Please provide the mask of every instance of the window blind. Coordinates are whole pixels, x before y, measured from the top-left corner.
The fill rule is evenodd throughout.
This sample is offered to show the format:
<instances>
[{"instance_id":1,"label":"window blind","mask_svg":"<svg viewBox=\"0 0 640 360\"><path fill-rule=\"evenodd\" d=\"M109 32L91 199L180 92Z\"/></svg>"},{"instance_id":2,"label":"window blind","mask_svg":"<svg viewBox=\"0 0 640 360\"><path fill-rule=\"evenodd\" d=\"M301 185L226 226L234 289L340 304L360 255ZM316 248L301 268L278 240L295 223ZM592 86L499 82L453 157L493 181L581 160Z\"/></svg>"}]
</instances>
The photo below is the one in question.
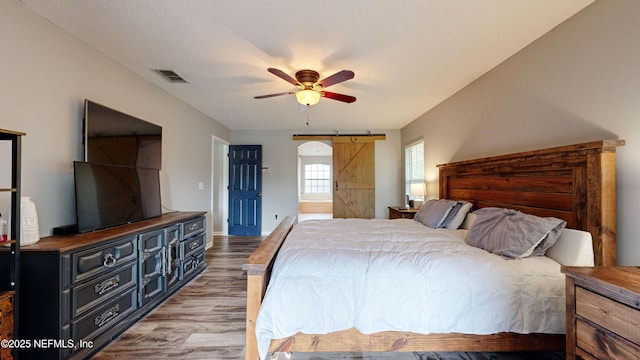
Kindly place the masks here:
<instances>
[{"instance_id":1,"label":"window blind","mask_svg":"<svg viewBox=\"0 0 640 360\"><path fill-rule=\"evenodd\" d=\"M415 196L411 196L410 187L411 183L424 183L424 141L420 140L405 147L405 194L410 196L411 200Z\"/></svg>"}]
</instances>

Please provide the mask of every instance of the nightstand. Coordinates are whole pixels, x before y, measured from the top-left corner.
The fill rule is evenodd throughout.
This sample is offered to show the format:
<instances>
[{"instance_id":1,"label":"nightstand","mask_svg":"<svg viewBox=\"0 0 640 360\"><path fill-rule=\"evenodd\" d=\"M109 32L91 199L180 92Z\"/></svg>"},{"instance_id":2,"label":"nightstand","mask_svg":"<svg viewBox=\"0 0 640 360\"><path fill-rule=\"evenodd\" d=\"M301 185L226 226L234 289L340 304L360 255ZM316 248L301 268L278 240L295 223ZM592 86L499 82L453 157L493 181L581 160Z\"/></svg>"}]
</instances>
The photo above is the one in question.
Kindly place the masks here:
<instances>
[{"instance_id":1,"label":"nightstand","mask_svg":"<svg viewBox=\"0 0 640 360\"><path fill-rule=\"evenodd\" d=\"M562 272L566 274L566 299L567 303L566 344L566 353L567 359L579 358L586 359L636 359L640 350L640 270L636 267L563 267Z\"/></svg>"},{"instance_id":2,"label":"nightstand","mask_svg":"<svg viewBox=\"0 0 640 360\"><path fill-rule=\"evenodd\" d=\"M415 214L418 210L418 209L409 208L393 206L389 206L389 219L396 219L400 218L413 219Z\"/></svg>"}]
</instances>

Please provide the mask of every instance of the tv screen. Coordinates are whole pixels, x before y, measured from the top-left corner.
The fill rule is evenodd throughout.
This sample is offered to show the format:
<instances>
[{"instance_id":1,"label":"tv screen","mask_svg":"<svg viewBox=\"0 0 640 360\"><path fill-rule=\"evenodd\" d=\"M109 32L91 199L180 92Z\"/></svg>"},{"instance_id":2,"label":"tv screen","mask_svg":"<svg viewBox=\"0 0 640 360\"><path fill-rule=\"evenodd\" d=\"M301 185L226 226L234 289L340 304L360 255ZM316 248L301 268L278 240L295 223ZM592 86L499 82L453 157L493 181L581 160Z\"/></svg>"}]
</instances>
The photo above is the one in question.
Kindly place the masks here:
<instances>
[{"instance_id":1,"label":"tv screen","mask_svg":"<svg viewBox=\"0 0 640 360\"><path fill-rule=\"evenodd\" d=\"M161 157L162 127L98 104L89 100L85 100L83 137L86 162L157 169L161 169Z\"/></svg>"},{"instance_id":2,"label":"tv screen","mask_svg":"<svg viewBox=\"0 0 640 360\"><path fill-rule=\"evenodd\" d=\"M77 224L79 233L91 231L112 226L129 223L160 216L161 210L159 170L147 168L139 168L74 161L74 166Z\"/></svg>"}]
</instances>

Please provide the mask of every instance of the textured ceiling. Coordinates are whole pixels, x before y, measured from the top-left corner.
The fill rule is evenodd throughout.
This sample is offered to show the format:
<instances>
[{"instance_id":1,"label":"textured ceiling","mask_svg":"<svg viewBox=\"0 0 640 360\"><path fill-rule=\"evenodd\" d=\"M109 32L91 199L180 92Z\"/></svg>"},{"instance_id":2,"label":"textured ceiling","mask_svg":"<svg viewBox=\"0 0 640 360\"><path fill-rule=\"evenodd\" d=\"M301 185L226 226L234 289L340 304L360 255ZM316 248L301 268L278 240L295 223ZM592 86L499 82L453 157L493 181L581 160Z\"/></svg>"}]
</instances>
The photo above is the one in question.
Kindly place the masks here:
<instances>
[{"instance_id":1,"label":"textured ceiling","mask_svg":"<svg viewBox=\"0 0 640 360\"><path fill-rule=\"evenodd\" d=\"M304 129L308 118L310 128L328 130L361 129L397 129L401 128L502 62L592 2L588 0L329 0L322 1L290 0L139 0L118 1L97 0L18 0L28 8L231 129ZM299 69L315 69L323 78L343 69L354 70L356 78L330 87L326 90L355 96L357 100L352 105L325 98L305 112L301 113L293 95L256 100L253 96L296 90L292 85L266 71L268 67L278 68L293 76ZM186 79L187 83L170 83L150 69L171 69Z\"/></svg>"}]
</instances>

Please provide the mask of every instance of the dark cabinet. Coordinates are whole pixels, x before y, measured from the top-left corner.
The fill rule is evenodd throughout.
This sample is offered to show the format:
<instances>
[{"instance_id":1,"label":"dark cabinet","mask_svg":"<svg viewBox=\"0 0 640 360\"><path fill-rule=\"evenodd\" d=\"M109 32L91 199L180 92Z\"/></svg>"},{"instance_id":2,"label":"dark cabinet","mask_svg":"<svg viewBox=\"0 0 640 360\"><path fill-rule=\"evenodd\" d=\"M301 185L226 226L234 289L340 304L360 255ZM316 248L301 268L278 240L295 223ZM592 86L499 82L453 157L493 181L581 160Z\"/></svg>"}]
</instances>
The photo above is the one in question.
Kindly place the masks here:
<instances>
[{"instance_id":1,"label":"dark cabinet","mask_svg":"<svg viewBox=\"0 0 640 360\"><path fill-rule=\"evenodd\" d=\"M160 229L140 235L140 280L139 285L140 289L141 305L146 304L166 291L166 280L164 273L167 255L165 229Z\"/></svg>"},{"instance_id":2,"label":"dark cabinet","mask_svg":"<svg viewBox=\"0 0 640 360\"><path fill-rule=\"evenodd\" d=\"M28 247L22 254L22 271L21 306L25 315L20 321L22 339L53 339L61 341L48 348L34 348L20 352L21 359L87 359L203 270L205 269L205 218L203 212L175 212L153 219L84 234L47 237ZM8 251L0 251L0 257L9 256Z\"/></svg>"},{"instance_id":3,"label":"dark cabinet","mask_svg":"<svg viewBox=\"0 0 640 360\"><path fill-rule=\"evenodd\" d=\"M140 304L144 305L176 289L184 278L181 273L182 265L186 260L181 251L183 241L191 242L194 236L204 241L201 246L196 247L204 254L204 245L206 245L206 239L204 231L205 221L203 216L181 224L175 224L164 228L141 234L140 239L140 275L139 279L140 289ZM197 231L193 231L193 223L198 224ZM188 237L185 241L184 232Z\"/></svg>"}]
</instances>

